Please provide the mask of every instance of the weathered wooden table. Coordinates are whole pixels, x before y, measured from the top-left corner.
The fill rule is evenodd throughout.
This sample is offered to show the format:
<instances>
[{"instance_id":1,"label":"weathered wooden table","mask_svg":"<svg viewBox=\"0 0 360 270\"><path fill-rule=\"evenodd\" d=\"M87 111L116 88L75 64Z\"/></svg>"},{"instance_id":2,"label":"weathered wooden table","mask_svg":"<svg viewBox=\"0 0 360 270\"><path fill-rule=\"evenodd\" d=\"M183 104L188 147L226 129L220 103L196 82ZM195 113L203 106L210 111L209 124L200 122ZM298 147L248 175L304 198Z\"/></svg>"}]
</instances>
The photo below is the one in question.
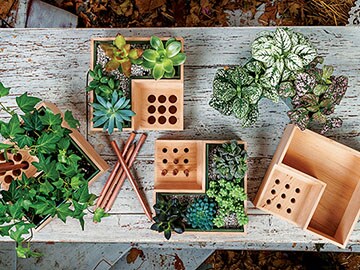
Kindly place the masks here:
<instances>
[{"instance_id":1,"label":"weathered wooden table","mask_svg":"<svg viewBox=\"0 0 360 270\"><path fill-rule=\"evenodd\" d=\"M250 44L257 33L266 29L262 28L187 28L169 29L141 29L125 29L59 30L1 29L0 34L0 81L12 88L11 96L5 101L9 106L14 105L16 96L26 91L34 95L56 103L62 110L71 109L81 122L81 133L87 136L89 141L110 164L114 165L116 158L109 145L109 138L103 133L88 133L87 126L85 87L90 58L90 38L94 36L101 37L115 36L119 31L126 36L182 36L185 40L185 50L188 57L185 66L185 130L180 132L150 132L147 140L134 167L134 173L138 178L150 204L153 204L153 187L154 171L153 160L155 138L184 139L226 139L241 138L249 143L250 167L248 184L249 200L253 200L288 120L286 115L287 107L282 103L274 104L265 100L260 103L260 118L254 128L241 128L240 122L236 118L223 116L208 105L212 89L212 81L217 68L227 65L243 64L250 55ZM182 235L174 235L170 241L165 242L163 235L149 230L150 225L128 181L126 181L111 212L112 215L98 224L92 223L90 214L86 220L85 231L81 231L80 225L74 220L68 220L65 225L59 219L54 220L34 237L34 241L95 242L141 243L147 245L157 246L219 248L245 248L309 249L323 241L286 222L258 210L249 202L249 214L250 218L247 236L207 234L196 235L189 233ZM308 36L318 49L320 55L325 56L326 63L336 65L335 73L349 76L349 90L335 113L344 119L343 127L331 132L327 136L360 151L360 28L352 27L310 27L312 28L295 28ZM360 250L360 223L358 223L350 239L349 250ZM92 185L92 191L98 195L105 181L106 176ZM111 139L126 139L127 133L112 134ZM338 249L329 245L329 249Z\"/></svg>"}]
</instances>

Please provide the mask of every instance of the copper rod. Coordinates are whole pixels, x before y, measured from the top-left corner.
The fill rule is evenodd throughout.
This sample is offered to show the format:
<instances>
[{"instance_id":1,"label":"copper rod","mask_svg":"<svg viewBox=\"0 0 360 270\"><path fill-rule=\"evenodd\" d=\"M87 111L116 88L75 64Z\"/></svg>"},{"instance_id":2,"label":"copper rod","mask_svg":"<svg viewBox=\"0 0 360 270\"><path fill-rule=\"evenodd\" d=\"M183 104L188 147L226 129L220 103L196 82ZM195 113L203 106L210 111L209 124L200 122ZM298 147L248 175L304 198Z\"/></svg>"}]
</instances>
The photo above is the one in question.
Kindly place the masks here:
<instances>
[{"instance_id":1,"label":"copper rod","mask_svg":"<svg viewBox=\"0 0 360 270\"><path fill-rule=\"evenodd\" d=\"M3 163L0 163L0 171L1 173L13 170L22 169L29 165L24 163L19 164L15 164L11 162L7 162Z\"/></svg>"},{"instance_id":2,"label":"copper rod","mask_svg":"<svg viewBox=\"0 0 360 270\"><path fill-rule=\"evenodd\" d=\"M116 186L109 200L109 201L105 207L105 211L109 211L113 205L116 198L126 178L126 174L122 174L120 177L119 181L116 184ZM144 133L143 133L140 138L132 155L128 163L128 165L130 168L133 164L135 160L137 155L145 141L147 137L148 136Z\"/></svg>"},{"instance_id":3,"label":"copper rod","mask_svg":"<svg viewBox=\"0 0 360 270\"><path fill-rule=\"evenodd\" d=\"M109 187L107 192L104 194L102 202L97 207L104 208L112 195L118 181L123 172L123 167L122 169L121 164L119 161L120 166L119 170L117 170L112 182ZM132 144L127 153L125 158L127 162L129 161L135 149L135 144Z\"/></svg>"},{"instance_id":4,"label":"copper rod","mask_svg":"<svg viewBox=\"0 0 360 270\"><path fill-rule=\"evenodd\" d=\"M104 199L105 195L108 191L109 187L110 187L113 180L115 176L121 165L119 161L117 161L114 168L108 178L102 190L96 203L96 207L99 207ZM136 134L135 132L131 132L124 146L123 152L122 152L124 157L127 153L131 144L135 138Z\"/></svg>"},{"instance_id":5,"label":"copper rod","mask_svg":"<svg viewBox=\"0 0 360 270\"><path fill-rule=\"evenodd\" d=\"M126 162L123 157L122 158L121 152L115 141L112 141L111 144L117 156L126 175L134 189L137 196L146 215L150 221L152 221L152 217L150 208L143 193L140 192L140 189L138 184L131 172L126 164Z\"/></svg>"}]
</instances>

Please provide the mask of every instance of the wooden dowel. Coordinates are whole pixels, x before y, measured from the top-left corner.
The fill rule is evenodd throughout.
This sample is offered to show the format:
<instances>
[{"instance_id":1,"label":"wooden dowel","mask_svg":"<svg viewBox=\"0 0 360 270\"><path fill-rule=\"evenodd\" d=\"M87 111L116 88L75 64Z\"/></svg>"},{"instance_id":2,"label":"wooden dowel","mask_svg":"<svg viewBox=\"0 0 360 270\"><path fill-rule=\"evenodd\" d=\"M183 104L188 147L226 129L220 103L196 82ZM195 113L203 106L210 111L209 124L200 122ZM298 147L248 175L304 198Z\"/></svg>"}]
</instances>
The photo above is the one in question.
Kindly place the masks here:
<instances>
[{"instance_id":1,"label":"wooden dowel","mask_svg":"<svg viewBox=\"0 0 360 270\"><path fill-rule=\"evenodd\" d=\"M121 166L120 162L118 161L117 161L114 168L109 176L109 177L106 182L105 185L102 190L96 203L96 207L99 207L104 199L105 195L108 191L109 187L110 187L113 180L117 172ZM124 148L122 154L125 157L132 143L135 138L136 134L135 132L131 132L124 146Z\"/></svg>"},{"instance_id":2,"label":"wooden dowel","mask_svg":"<svg viewBox=\"0 0 360 270\"><path fill-rule=\"evenodd\" d=\"M105 205L105 210L106 212L110 210L113 205L116 198L126 178L126 174L122 174L119 180L118 182L117 180L116 186L106 206ZM133 164L135 160L137 155L145 141L147 137L148 136L144 133L143 133L140 138L136 145L136 147L128 163L127 163L130 168Z\"/></svg>"},{"instance_id":3,"label":"wooden dowel","mask_svg":"<svg viewBox=\"0 0 360 270\"><path fill-rule=\"evenodd\" d=\"M98 207L103 208L104 208L112 195L113 191L115 190L116 184L119 180L119 179L123 172L123 168L121 167L121 163L119 162L120 163L120 167L118 171L116 173L111 184L110 185L108 190L104 195L104 197L102 201L99 205ZM135 150L135 144L132 144L127 153L125 158L127 162L129 161L132 155Z\"/></svg>"},{"instance_id":4,"label":"wooden dowel","mask_svg":"<svg viewBox=\"0 0 360 270\"><path fill-rule=\"evenodd\" d=\"M0 171L1 173L14 170L21 169L22 169L29 165L24 163L19 164L15 164L11 162L7 162L3 163L0 163Z\"/></svg>"},{"instance_id":5,"label":"wooden dowel","mask_svg":"<svg viewBox=\"0 0 360 270\"><path fill-rule=\"evenodd\" d=\"M139 200L146 215L151 222L152 220L151 210L150 208L143 193L140 192L139 185L130 171L124 159L121 154L121 152L117 145L115 141L112 141L111 144L118 158L125 173L130 181Z\"/></svg>"}]
</instances>

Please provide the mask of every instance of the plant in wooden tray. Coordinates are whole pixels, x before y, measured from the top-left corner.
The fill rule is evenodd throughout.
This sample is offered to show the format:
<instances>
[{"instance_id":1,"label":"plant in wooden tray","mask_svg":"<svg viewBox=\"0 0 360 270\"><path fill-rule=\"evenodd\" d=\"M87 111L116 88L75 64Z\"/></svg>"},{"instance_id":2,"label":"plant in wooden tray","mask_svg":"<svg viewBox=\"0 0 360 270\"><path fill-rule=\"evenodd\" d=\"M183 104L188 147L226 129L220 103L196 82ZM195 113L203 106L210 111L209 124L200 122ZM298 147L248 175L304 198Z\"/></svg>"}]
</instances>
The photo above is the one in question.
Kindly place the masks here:
<instances>
[{"instance_id":1,"label":"plant in wooden tray","mask_svg":"<svg viewBox=\"0 0 360 270\"><path fill-rule=\"evenodd\" d=\"M206 230L204 231L211 230L213 227L213 220L216 213L216 203L211 200L206 196L202 198L196 198L188 207L186 211L186 219L188 224L193 228L198 228L201 230Z\"/></svg>"},{"instance_id":2,"label":"plant in wooden tray","mask_svg":"<svg viewBox=\"0 0 360 270\"><path fill-rule=\"evenodd\" d=\"M184 207L181 204L177 198L173 198L168 200L163 197L164 196L159 195L156 203L153 207L155 211L156 215L153 219L155 222L151 227L151 229L160 232L164 232L164 236L168 241L171 237L171 232L173 231L181 235L185 230L185 226L183 218Z\"/></svg>"},{"instance_id":3,"label":"plant in wooden tray","mask_svg":"<svg viewBox=\"0 0 360 270\"><path fill-rule=\"evenodd\" d=\"M291 122L297 124L303 131L310 123L319 123L322 127L321 133L322 134L333 128L339 127L343 124L341 118L337 117L329 117L329 115L334 114L335 106L340 103L348 87L348 78L344 76L333 76L332 74L334 69L333 66L324 65L322 68L318 68L316 64L324 62L322 58L320 58L315 61L313 61L305 71L296 75L293 87L295 94L291 98L291 102L293 107L288 113Z\"/></svg>"},{"instance_id":4,"label":"plant in wooden tray","mask_svg":"<svg viewBox=\"0 0 360 270\"><path fill-rule=\"evenodd\" d=\"M112 44L105 43L101 43L100 46L104 52L106 56L110 58L110 61L106 63L105 67L106 71L112 71L120 68L120 69L126 77L130 77L131 73L131 68L132 64L139 64L143 61L140 58L143 52L141 48L131 48L131 45L127 43L124 37L120 34L116 36L116 37Z\"/></svg>"},{"instance_id":5,"label":"plant in wooden tray","mask_svg":"<svg viewBox=\"0 0 360 270\"><path fill-rule=\"evenodd\" d=\"M15 99L21 114L8 108L0 101L1 110L9 114L10 118L8 122L0 121L0 135L8 141L0 144L0 149L6 158L6 153L17 153L22 149L37 159L32 164L36 169L38 173L30 178L24 172L16 179L11 182L8 190L1 189L0 208L0 235L8 236L17 242L17 253L19 257L38 256L39 254L31 251L28 245L24 247L25 235L29 234L30 230L38 226L44 218L56 216L65 223L68 216L79 220L82 228L84 228L84 222L85 210L92 205L96 197L94 194L89 193L88 182L85 178L87 171L84 159L80 151L73 145L69 136L72 131L62 126L63 118L60 114L54 114L51 110L44 107L40 108L35 107L41 99L29 96L25 93ZM80 124L72 115L70 111L66 111L64 119L71 128L75 128ZM9 89L0 84L0 97L8 95ZM98 220L106 214L96 211L95 215Z\"/></svg>"},{"instance_id":6,"label":"plant in wooden tray","mask_svg":"<svg viewBox=\"0 0 360 270\"><path fill-rule=\"evenodd\" d=\"M93 120L94 124L94 127L102 126L104 131L108 131L109 134L113 134L114 128L118 128L121 131L126 122L131 122L131 117L136 114L129 108L131 107L130 100L123 96L119 95L117 91L113 91L110 101L106 100L100 96L96 96L98 103L93 103L92 105L94 109L94 116Z\"/></svg>"},{"instance_id":7,"label":"plant in wooden tray","mask_svg":"<svg viewBox=\"0 0 360 270\"><path fill-rule=\"evenodd\" d=\"M244 187L244 176L247 169L247 165L246 161L247 157L247 153L235 140L229 143L226 143L217 148L213 158L215 178L209 182L209 187L206 193L209 197L214 199L218 206L218 210L213 222L215 226L220 228L225 226L225 219L235 214L238 224L243 225L247 224L248 220L244 207L247 196Z\"/></svg>"},{"instance_id":8,"label":"plant in wooden tray","mask_svg":"<svg viewBox=\"0 0 360 270\"><path fill-rule=\"evenodd\" d=\"M177 41L175 38L171 38L166 41L165 46L161 39L153 35L150 40L150 44L152 48L145 50L142 56L143 60L142 66L146 68L151 69L153 77L157 80L163 77L167 78L171 78L175 76L175 71L174 67L182 65L186 59L186 55L181 52L182 47L181 42Z\"/></svg>"}]
</instances>

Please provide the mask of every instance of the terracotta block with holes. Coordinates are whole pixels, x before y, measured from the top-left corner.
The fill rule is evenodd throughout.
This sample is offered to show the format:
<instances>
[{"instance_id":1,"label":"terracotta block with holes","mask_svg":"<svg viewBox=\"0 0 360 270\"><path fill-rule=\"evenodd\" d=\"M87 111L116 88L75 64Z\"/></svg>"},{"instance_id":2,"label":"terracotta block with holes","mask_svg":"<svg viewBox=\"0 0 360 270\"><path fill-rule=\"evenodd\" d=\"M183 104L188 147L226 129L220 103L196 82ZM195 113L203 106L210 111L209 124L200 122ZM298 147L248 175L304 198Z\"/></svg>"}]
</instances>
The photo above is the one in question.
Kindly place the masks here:
<instances>
[{"instance_id":1,"label":"terracotta block with holes","mask_svg":"<svg viewBox=\"0 0 360 270\"><path fill-rule=\"evenodd\" d=\"M184 71L184 65L175 67L176 73L172 79L163 78L159 80L152 79L152 76L137 77L136 79L131 79L131 108L137 114L132 117L131 126L127 128L123 128L123 130L183 130L184 126L183 121ZM93 69L97 61L97 48L102 42L109 43L113 41L115 37L109 38L91 38L91 55L90 68ZM131 44L149 43L150 37L125 37L126 41ZM95 128L92 121L93 117L93 107L89 105L89 119L90 131L102 131L101 127ZM89 93L89 103L94 102L94 94L92 90ZM184 49L184 39L180 37L175 38L182 43L182 52ZM162 37L161 40L166 41L170 37Z\"/></svg>"},{"instance_id":2,"label":"terracotta block with holes","mask_svg":"<svg viewBox=\"0 0 360 270\"><path fill-rule=\"evenodd\" d=\"M289 221L343 248L345 247L360 215L360 170L360 152L354 150L323 136L309 130L302 131L294 125L288 125L280 142L254 202L255 206Z\"/></svg>"}]
</instances>

